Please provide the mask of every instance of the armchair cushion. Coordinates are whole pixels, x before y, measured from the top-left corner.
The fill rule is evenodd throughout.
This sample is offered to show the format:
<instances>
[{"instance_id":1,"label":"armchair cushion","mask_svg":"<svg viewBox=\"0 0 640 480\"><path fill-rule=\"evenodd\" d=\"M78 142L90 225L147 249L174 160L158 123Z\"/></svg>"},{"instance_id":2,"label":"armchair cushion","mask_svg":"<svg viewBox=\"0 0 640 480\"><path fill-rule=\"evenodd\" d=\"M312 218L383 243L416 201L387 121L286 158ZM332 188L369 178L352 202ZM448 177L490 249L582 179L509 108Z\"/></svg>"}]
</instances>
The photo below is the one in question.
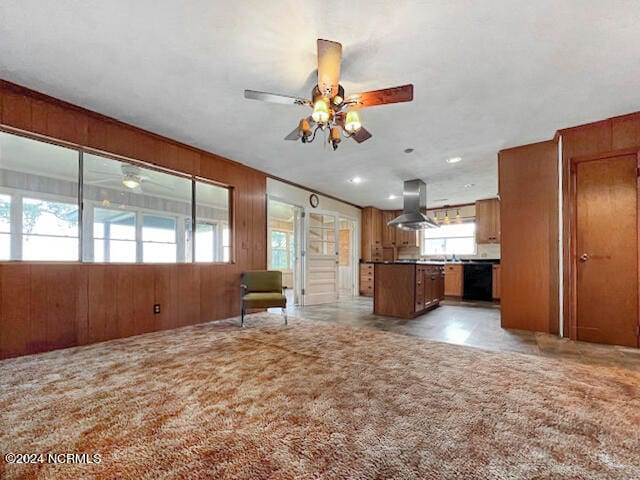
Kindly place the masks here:
<instances>
[{"instance_id":1,"label":"armchair cushion","mask_svg":"<svg viewBox=\"0 0 640 480\"><path fill-rule=\"evenodd\" d=\"M282 293L274 292L258 292L256 293L248 293L242 297L243 306L247 309L259 308L282 307L286 307L286 297Z\"/></svg>"},{"instance_id":2,"label":"armchair cushion","mask_svg":"<svg viewBox=\"0 0 640 480\"><path fill-rule=\"evenodd\" d=\"M246 286L246 290L248 293L259 292L275 292L282 293L282 273L279 271L249 271L242 274L242 284Z\"/></svg>"}]
</instances>

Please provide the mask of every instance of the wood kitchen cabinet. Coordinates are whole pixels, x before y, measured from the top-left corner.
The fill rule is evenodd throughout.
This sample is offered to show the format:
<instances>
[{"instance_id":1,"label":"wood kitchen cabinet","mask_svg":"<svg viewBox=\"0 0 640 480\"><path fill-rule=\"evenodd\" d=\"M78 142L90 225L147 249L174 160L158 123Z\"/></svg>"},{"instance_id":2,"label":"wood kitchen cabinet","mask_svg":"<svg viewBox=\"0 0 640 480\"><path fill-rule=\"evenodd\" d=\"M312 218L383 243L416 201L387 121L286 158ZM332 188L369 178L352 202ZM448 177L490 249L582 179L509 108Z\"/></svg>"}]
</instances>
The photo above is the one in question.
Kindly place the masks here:
<instances>
[{"instance_id":1,"label":"wood kitchen cabinet","mask_svg":"<svg viewBox=\"0 0 640 480\"><path fill-rule=\"evenodd\" d=\"M405 231L395 227L388 227L387 223L400 215L403 211L382 211L372 207L366 207L362 209L361 259L364 261L395 261L397 257L397 249L401 247L419 247L419 232Z\"/></svg>"},{"instance_id":2,"label":"wood kitchen cabinet","mask_svg":"<svg viewBox=\"0 0 640 480\"><path fill-rule=\"evenodd\" d=\"M403 263L393 264L374 264L374 314L405 318L412 318L438 306L444 295L444 278L442 265L434 265Z\"/></svg>"},{"instance_id":3,"label":"wood kitchen cabinet","mask_svg":"<svg viewBox=\"0 0 640 480\"><path fill-rule=\"evenodd\" d=\"M500 300L500 289L501 285L500 278L500 274L501 272L499 264L494 264L492 274L492 296L494 300Z\"/></svg>"},{"instance_id":4,"label":"wood kitchen cabinet","mask_svg":"<svg viewBox=\"0 0 640 480\"><path fill-rule=\"evenodd\" d=\"M418 239L419 231L408 231L397 228L395 228L396 232L396 247L415 247L419 246L419 237ZM399 211L393 213L397 214L394 216L398 216L403 212Z\"/></svg>"},{"instance_id":5,"label":"wood kitchen cabinet","mask_svg":"<svg viewBox=\"0 0 640 480\"><path fill-rule=\"evenodd\" d=\"M438 304L444 297L444 276L443 267L439 265L425 265L423 268L424 301L423 310Z\"/></svg>"},{"instance_id":6,"label":"wood kitchen cabinet","mask_svg":"<svg viewBox=\"0 0 640 480\"><path fill-rule=\"evenodd\" d=\"M444 282L444 296L462 297L463 291L463 264L449 264L445 265Z\"/></svg>"},{"instance_id":7,"label":"wood kitchen cabinet","mask_svg":"<svg viewBox=\"0 0 640 480\"><path fill-rule=\"evenodd\" d=\"M360 266L359 292L361 296L373 297L374 279L374 264L370 263L361 263Z\"/></svg>"},{"instance_id":8,"label":"wood kitchen cabinet","mask_svg":"<svg viewBox=\"0 0 640 480\"><path fill-rule=\"evenodd\" d=\"M500 243L500 203L498 198L479 200L475 203L476 212L476 244L485 244Z\"/></svg>"},{"instance_id":9,"label":"wood kitchen cabinet","mask_svg":"<svg viewBox=\"0 0 640 480\"><path fill-rule=\"evenodd\" d=\"M382 212L374 207L365 207L362 211L362 218L361 223L362 227L361 244L361 258L366 261L383 261L382 230Z\"/></svg>"},{"instance_id":10,"label":"wood kitchen cabinet","mask_svg":"<svg viewBox=\"0 0 640 480\"><path fill-rule=\"evenodd\" d=\"M387 223L391 221L398 216L396 211L382 211L382 246L388 248L393 247L397 247L397 234L400 230L397 228L388 226Z\"/></svg>"}]
</instances>

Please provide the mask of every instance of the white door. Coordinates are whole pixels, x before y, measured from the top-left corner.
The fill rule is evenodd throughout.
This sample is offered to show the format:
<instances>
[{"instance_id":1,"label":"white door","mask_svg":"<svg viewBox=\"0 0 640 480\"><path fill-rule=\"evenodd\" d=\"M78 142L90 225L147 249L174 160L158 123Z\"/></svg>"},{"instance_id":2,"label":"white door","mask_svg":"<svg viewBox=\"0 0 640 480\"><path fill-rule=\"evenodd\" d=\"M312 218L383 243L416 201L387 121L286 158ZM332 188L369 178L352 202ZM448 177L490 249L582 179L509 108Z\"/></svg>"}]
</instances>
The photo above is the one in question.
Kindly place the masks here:
<instances>
[{"instance_id":1,"label":"white door","mask_svg":"<svg viewBox=\"0 0 640 480\"><path fill-rule=\"evenodd\" d=\"M338 220L335 215L319 213L308 213L307 234L306 267L307 273L305 279L306 286L304 296L304 305L310 305L334 302L338 300L339 289L338 282Z\"/></svg>"}]
</instances>

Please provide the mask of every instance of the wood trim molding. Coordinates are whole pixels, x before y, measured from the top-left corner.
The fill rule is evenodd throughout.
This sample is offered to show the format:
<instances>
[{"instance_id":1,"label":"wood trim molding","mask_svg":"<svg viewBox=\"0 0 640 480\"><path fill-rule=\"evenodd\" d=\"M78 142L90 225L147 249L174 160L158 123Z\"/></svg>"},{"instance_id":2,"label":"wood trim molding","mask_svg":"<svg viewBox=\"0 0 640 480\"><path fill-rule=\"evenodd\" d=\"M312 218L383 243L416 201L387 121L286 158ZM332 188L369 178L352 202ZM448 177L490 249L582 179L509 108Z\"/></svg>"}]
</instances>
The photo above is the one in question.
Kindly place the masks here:
<instances>
[{"instance_id":1,"label":"wood trim molding","mask_svg":"<svg viewBox=\"0 0 640 480\"><path fill-rule=\"evenodd\" d=\"M255 171L268 177L308 191L349 205L361 209L362 207L353 203L288 180L266 173L242 163L192 146L135 126L125 123L116 119L56 98L7 81L0 79L0 88L38 101L57 106L67 111L71 111L125 128L144 133L160 141L191 150L195 153L202 155L214 156L218 159L240 167ZM73 148L82 148L89 153L106 156L118 160L124 160L128 162L136 162L135 158L120 155L83 145L49 137L30 131L0 124L0 126L9 132L62 146Z\"/></svg>"}]
</instances>

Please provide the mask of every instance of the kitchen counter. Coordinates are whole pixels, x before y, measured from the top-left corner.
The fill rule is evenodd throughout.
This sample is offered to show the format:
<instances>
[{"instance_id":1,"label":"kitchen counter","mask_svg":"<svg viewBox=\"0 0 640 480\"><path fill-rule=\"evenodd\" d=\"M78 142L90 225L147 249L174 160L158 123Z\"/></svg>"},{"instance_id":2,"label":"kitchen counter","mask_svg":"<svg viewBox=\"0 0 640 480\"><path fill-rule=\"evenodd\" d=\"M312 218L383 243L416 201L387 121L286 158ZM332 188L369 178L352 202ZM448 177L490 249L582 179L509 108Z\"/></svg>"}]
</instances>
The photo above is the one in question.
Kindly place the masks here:
<instances>
[{"instance_id":1,"label":"kitchen counter","mask_svg":"<svg viewBox=\"0 0 640 480\"><path fill-rule=\"evenodd\" d=\"M414 265L418 264L425 265L437 265L442 266L446 263L442 261L433 261L413 260L408 261L370 261L362 262L360 263L373 264L378 264L401 265ZM449 263L451 262L446 262Z\"/></svg>"},{"instance_id":2,"label":"kitchen counter","mask_svg":"<svg viewBox=\"0 0 640 480\"><path fill-rule=\"evenodd\" d=\"M374 262L374 285L373 290L374 314L404 318L412 318L438 306L440 302L444 297L444 262L416 261L414 262Z\"/></svg>"},{"instance_id":3,"label":"kitchen counter","mask_svg":"<svg viewBox=\"0 0 640 480\"><path fill-rule=\"evenodd\" d=\"M472 260L442 261L434 260L410 260L388 261L361 261L361 263L366 264L407 264L414 265L416 264L429 265L460 265L478 263L484 263L499 264L501 259L474 259Z\"/></svg>"}]
</instances>

